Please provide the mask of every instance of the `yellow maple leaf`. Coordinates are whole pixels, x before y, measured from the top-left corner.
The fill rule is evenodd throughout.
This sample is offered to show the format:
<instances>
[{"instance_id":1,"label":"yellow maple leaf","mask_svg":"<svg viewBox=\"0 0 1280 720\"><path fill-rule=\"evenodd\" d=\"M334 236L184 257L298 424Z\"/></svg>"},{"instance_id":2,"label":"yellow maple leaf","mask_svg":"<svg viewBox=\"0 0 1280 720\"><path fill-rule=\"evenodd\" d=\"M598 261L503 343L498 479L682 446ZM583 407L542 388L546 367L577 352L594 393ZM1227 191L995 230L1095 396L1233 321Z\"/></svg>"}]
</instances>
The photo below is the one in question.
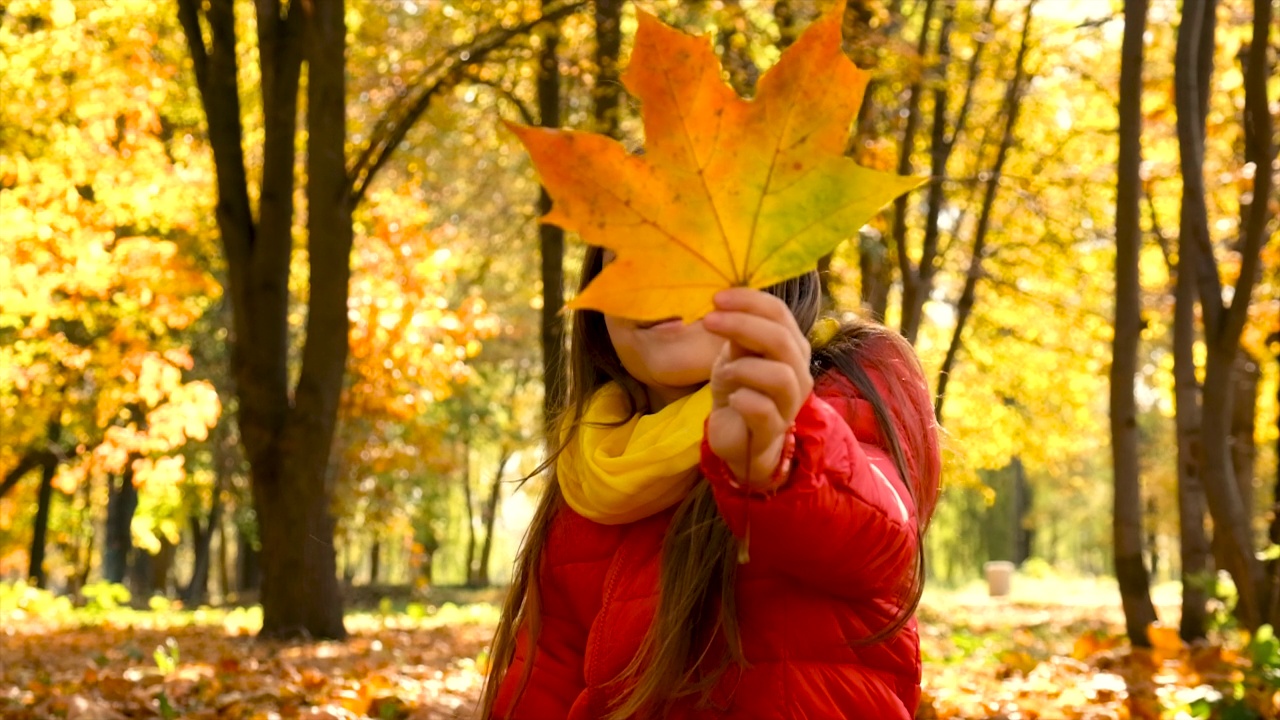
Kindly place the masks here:
<instances>
[{"instance_id":1,"label":"yellow maple leaf","mask_svg":"<svg viewBox=\"0 0 1280 720\"><path fill-rule=\"evenodd\" d=\"M846 141L869 77L841 52L842 0L808 28L760 80L754 100L741 99L721 78L720 65L708 38L686 35L641 12L631 61L622 79L628 90L640 100L646 139L645 155L632 155L617 141L597 134L508 124L526 146L554 206L542 220L578 233L585 242L613 250L617 258L570 305L644 321L676 317L692 322L712 309L714 293L733 286L763 288L813 269L820 257L851 236L885 204L924 181L863 168L845 155Z\"/></svg>"}]
</instances>

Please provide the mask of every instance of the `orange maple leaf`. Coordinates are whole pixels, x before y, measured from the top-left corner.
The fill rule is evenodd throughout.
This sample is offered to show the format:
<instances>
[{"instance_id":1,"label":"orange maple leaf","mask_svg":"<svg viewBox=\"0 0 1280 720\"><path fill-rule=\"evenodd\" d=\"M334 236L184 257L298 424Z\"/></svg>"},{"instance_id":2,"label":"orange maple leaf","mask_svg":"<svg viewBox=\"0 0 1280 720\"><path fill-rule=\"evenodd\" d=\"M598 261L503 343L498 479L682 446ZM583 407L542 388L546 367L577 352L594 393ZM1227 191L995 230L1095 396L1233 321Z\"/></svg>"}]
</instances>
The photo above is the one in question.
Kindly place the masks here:
<instances>
[{"instance_id":1,"label":"orange maple leaf","mask_svg":"<svg viewBox=\"0 0 1280 720\"><path fill-rule=\"evenodd\" d=\"M598 134L508 124L525 145L554 205L542 220L579 233L585 242L614 250L617 258L569 305L645 321L678 316L689 322L711 311L715 292L735 285L763 288L814 269L818 259L861 228L883 205L924 181L863 168L844 155L848 134L869 79L841 51L843 0L810 26L761 79L754 100L741 99L721 78L720 66L708 37L687 36L641 11L631 62L623 77L624 86L640 100L647 147L644 156L634 155L613 139Z\"/></svg>"}]
</instances>

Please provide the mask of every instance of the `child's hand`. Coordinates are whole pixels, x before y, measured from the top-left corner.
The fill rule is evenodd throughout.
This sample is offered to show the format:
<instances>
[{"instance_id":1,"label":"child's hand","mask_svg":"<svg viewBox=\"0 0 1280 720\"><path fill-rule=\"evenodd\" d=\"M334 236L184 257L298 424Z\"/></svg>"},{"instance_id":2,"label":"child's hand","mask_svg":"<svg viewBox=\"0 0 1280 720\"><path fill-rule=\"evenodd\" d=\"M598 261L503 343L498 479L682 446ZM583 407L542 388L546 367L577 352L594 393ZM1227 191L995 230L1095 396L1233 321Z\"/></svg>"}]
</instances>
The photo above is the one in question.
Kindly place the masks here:
<instances>
[{"instance_id":1,"label":"child's hand","mask_svg":"<svg viewBox=\"0 0 1280 720\"><path fill-rule=\"evenodd\" d=\"M800 408L814 387L809 367L811 349L808 341L797 325L791 311L782 300L765 292L746 288L736 288L719 292L715 298L717 310L706 316L702 322L707 330L729 341L713 365L710 381L713 397L713 408L708 422L707 437L712 451L728 464L740 480L747 479L754 488L768 487L781 457L787 434ZM750 458L748 454L748 431L750 435Z\"/></svg>"}]
</instances>

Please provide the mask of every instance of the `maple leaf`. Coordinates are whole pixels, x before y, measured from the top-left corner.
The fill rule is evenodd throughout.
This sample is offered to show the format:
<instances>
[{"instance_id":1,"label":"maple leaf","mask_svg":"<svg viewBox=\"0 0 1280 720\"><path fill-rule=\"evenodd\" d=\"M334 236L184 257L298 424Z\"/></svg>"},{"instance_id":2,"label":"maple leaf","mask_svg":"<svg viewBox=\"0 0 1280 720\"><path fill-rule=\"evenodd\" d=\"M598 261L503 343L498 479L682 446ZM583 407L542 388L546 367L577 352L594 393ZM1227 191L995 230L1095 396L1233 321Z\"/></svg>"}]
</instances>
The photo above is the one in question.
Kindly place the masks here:
<instances>
[{"instance_id":1,"label":"maple leaf","mask_svg":"<svg viewBox=\"0 0 1280 720\"><path fill-rule=\"evenodd\" d=\"M724 81L709 38L685 35L641 11L632 57L622 82L641 103L647 152L635 156L612 138L590 133L508 125L521 138L554 204L543 220L579 234L585 242L613 250L617 258L569 305L647 321L678 316L690 322L712 310L714 293L731 286L767 287L815 268L817 260L853 234L885 204L925 180L866 169L844 155L848 135L869 78L841 52L842 0L807 29L760 80L754 100L741 99Z\"/></svg>"}]
</instances>

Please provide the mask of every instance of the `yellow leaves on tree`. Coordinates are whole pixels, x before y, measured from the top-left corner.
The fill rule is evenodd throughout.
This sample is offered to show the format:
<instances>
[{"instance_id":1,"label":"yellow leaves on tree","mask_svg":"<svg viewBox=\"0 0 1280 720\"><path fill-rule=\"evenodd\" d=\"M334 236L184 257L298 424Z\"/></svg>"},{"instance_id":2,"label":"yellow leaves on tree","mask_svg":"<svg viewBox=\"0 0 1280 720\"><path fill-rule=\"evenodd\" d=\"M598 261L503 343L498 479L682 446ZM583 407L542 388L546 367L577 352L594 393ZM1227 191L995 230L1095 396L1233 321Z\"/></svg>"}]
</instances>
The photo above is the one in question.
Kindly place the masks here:
<instances>
[{"instance_id":1,"label":"yellow leaves on tree","mask_svg":"<svg viewBox=\"0 0 1280 720\"><path fill-rule=\"evenodd\" d=\"M221 416L222 406L215 388L206 381L183 382L181 369L171 361L183 361L183 354L172 351L165 355L149 353L141 357L137 368L126 369L127 381L123 386L135 392L125 404L142 411L122 422L117 418L105 429L101 443L75 461L60 467L55 483L60 490L70 493L92 473L120 474L131 465L136 486L177 484L186 478L182 457L168 456L189 441L204 441ZM108 400L99 406L99 413L113 410L119 414L120 402Z\"/></svg>"},{"instance_id":2,"label":"yellow leaves on tree","mask_svg":"<svg viewBox=\"0 0 1280 720\"><path fill-rule=\"evenodd\" d=\"M118 471L128 459L170 453L189 438L202 438L221 410L208 383L184 384L182 373L193 368L188 348L192 326L217 300L221 289L201 259L211 257L211 175L201 159L190 93L182 79L171 12L141 0L127 0L92 9L79 3L19 0L0 16L0 147L0 312L0 437L0 471L8 470L22 453L48 441L49 427L58 427L57 442L73 455L99 449L63 468L59 485L66 491L93 469Z\"/></svg>"},{"instance_id":3,"label":"yellow leaves on tree","mask_svg":"<svg viewBox=\"0 0 1280 720\"><path fill-rule=\"evenodd\" d=\"M620 143L602 135L510 125L526 146L554 205L544 220L579 233L586 242L613 250L617 257L570 306L643 320L679 317L691 322L711 310L715 292L735 285L763 288L814 269L819 258L862 227L885 204L923 181L867 169L845 156L847 138L869 77L841 52L843 1L817 20L761 79L754 100L741 99L722 79L719 62L708 38L685 35L641 11L632 59L622 79L628 90L640 100L646 139L645 155L631 155Z\"/></svg>"}]
</instances>

